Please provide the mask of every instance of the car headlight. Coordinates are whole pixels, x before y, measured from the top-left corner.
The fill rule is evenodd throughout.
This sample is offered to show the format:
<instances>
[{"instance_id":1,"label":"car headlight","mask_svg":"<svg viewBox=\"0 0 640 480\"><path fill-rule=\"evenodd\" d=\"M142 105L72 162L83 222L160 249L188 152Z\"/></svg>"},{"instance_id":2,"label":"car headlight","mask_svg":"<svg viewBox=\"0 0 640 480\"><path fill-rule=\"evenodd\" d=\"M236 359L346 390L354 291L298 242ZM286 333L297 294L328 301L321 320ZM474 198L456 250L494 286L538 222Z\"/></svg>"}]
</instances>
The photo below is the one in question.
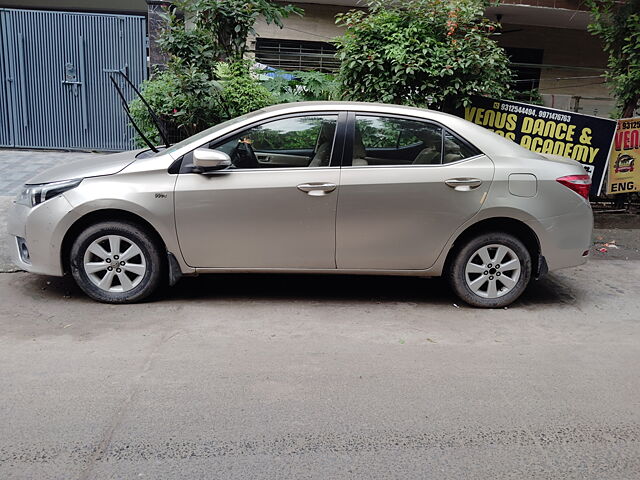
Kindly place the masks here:
<instances>
[{"instance_id":1,"label":"car headlight","mask_svg":"<svg viewBox=\"0 0 640 480\"><path fill-rule=\"evenodd\" d=\"M82 179L74 179L72 180L67 180L41 184L25 185L23 189L16 198L15 203L30 207L33 207L45 201L76 187L81 183Z\"/></svg>"}]
</instances>

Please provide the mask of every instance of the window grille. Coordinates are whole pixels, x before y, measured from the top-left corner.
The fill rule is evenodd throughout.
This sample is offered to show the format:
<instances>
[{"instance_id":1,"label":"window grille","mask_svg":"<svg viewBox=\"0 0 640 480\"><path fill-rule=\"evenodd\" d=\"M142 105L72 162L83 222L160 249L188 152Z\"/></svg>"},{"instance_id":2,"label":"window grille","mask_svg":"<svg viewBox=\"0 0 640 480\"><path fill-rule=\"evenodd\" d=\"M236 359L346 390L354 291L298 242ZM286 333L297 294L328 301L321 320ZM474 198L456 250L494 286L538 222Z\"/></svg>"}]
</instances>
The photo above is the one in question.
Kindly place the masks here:
<instances>
[{"instance_id":1,"label":"window grille","mask_svg":"<svg viewBox=\"0 0 640 480\"><path fill-rule=\"evenodd\" d=\"M255 53L256 62L278 69L292 71L311 71L334 72L338 70L340 63L335 56L336 49L334 45L324 42L258 38L256 42Z\"/></svg>"}]
</instances>

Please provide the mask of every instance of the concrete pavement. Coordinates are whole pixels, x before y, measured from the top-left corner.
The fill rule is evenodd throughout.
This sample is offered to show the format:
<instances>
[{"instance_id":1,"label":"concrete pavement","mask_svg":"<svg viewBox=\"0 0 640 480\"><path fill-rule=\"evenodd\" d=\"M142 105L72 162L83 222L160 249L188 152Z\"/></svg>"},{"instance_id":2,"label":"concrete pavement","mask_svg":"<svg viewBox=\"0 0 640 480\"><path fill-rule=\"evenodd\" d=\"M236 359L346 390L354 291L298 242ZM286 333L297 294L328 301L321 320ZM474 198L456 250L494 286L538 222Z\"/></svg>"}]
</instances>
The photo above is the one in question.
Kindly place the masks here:
<instances>
[{"instance_id":1,"label":"concrete pavement","mask_svg":"<svg viewBox=\"0 0 640 480\"><path fill-rule=\"evenodd\" d=\"M128 306L110 306L88 301L68 279L43 278L22 273L0 274L0 391L0 479L86 479L325 478L632 479L640 474L640 335L639 320L640 262L602 261L556 274L532 286L519 303L505 310L476 310L454 305L456 301L441 280L403 278L314 276L225 276L185 279L159 302Z\"/></svg>"}]
</instances>

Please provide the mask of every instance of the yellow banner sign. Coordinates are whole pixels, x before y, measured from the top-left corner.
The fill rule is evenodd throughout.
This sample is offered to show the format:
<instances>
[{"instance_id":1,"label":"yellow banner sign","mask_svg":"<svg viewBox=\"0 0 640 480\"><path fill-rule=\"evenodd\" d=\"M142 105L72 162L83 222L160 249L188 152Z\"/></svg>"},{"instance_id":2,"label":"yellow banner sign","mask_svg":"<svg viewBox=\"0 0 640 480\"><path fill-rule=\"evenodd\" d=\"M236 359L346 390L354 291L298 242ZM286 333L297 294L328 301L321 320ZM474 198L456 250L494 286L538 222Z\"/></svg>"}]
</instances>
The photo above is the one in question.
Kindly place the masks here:
<instances>
[{"instance_id":1,"label":"yellow banner sign","mask_svg":"<svg viewBox=\"0 0 640 480\"><path fill-rule=\"evenodd\" d=\"M613 144L611 150L609 162L608 183L608 193L612 194L632 192L640 191L640 118L634 118L630 119L622 119L618 120Z\"/></svg>"}]
</instances>

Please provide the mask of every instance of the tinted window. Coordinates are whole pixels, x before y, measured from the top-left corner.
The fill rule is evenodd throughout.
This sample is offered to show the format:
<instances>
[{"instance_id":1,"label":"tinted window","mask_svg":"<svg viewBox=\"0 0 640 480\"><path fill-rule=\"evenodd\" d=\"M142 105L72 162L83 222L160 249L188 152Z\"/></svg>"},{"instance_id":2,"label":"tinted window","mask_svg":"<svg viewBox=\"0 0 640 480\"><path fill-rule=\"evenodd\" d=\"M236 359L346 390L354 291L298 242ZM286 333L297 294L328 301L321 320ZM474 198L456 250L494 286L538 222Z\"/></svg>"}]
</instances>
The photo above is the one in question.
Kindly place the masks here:
<instances>
[{"instance_id":1,"label":"tinted window","mask_svg":"<svg viewBox=\"0 0 640 480\"><path fill-rule=\"evenodd\" d=\"M336 120L324 117L299 117L280 120L261 125L253 128L246 132L244 135L251 138L254 150L313 150L317 142L320 131L324 124L330 127L331 134L335 130Z\"/></svg>"},{"instance_id":2,"label":"tinted window","mask_svg":"<svg viewBox=\"0 0 640 480\"><path fill-rule=\"evenodd\" d=\"M356 116L356 131L360 136L365 148L369 150L376 148L383 148L392 149L397 147L398 141L402 128L395 119L382 117Z\"/></svg>"},{"instance_id":3,"label":"tinted window","mask_svg":"<svg viewBox=\"0 0 640 480\"><path fill-rule=\"evenodd\" d=\"M444 137L444 150L443 163L450 163L479 154L479 152L468 144L447 131L446 130Z\"/></svg>"},{"instance_id":4,"label":"tinted window","mask_svg":"<svg viewBox=\"0 0 640 480\"><path fill-rule=\"evenodd\" d=\"M440 164L442 155L442 130L439 126L426 122L379 116L357 115L355 125L353 155L353 165L400 165L423 164Z\"/></svg>"},{"instance_id":5,"label":"tinted window","mask_svg":"<svg viewBox=\"0 0 640 480\"><path fill-rule=\"evenodd\" d=\"M223 151L229 155L235 168L304 167L315 167L328 166L330 161L337 122L337 115L316 115L287 118L273 121L250 128L239 133L221 143L211 145L210 147Z\"/></svg>"}]
</instances>

